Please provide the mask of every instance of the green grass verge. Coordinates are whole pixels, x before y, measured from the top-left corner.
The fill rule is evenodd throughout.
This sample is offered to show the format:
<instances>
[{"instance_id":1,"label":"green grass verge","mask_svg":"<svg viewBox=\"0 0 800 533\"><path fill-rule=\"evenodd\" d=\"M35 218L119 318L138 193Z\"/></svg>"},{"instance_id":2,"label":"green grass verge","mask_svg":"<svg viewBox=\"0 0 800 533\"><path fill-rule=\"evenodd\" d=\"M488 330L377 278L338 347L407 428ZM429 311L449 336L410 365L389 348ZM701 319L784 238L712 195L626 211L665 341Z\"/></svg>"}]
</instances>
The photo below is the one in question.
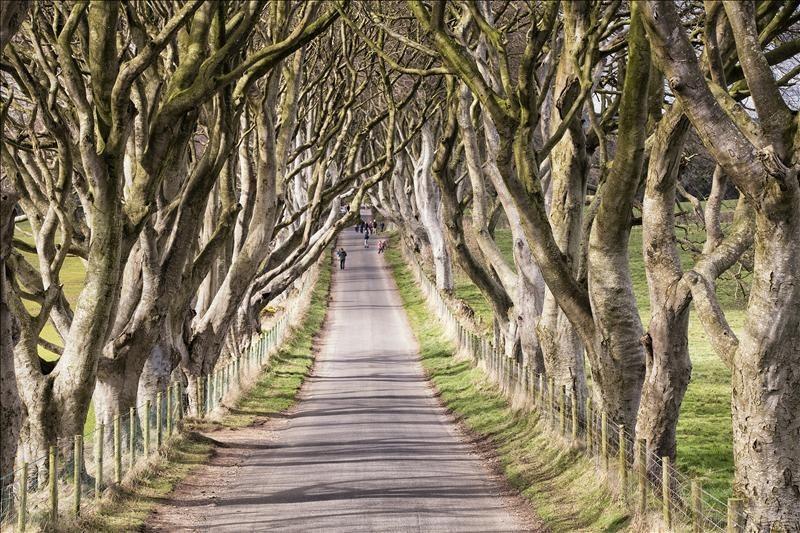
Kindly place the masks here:
<instances>
[{"instance_id":1,"label":"green grass verge","mask_svg":"<svg viewBox=\"0 0 800 533\"><path fill-rule=\"evenodd\" d=\"M596 531L615 531L627 528L629 518L597 477L594 465L578 451L556 443L557 438L540 427L537 415L512 409L496 387L490 385L486 375L466 361L460 361L453 357L454 346L445 336L436 318L428 309L426 300L419 289L398 248L388 247L386 258L392 270L413 330L419 345L423 366L445 405L473 432L488 439L496 449L505 475L511 484L531 503L534 510L553 531L591 530Z\"/></svg>"},{"instance_id":2,"label":"green grass verge","mask_svg":"<svg viewBox=\"0 0 800 533\"><path fill-rule=\"evenodd\" d=\"M95 511L78 523L64 524L64 531L89 531L108 532L139 531L155 506L166 498L182 480L211 457L214 443L200 432L217 427L239 428L251 425L258 417L268 417L285 411L293 405L302 384L308 376L314 360L314 338L323 326L331 283L331 266L326 262L321 269L315 289L312 293L310 305L301 325L294 330L281 348L270 360L267 367L254 384L239 400L236 405L217 422L193 421L187 423L187 432L170 441L164 452L116 492L103 498Z\"/></svg>"},{"instance_id":3,"label":"green grass verge","mask_svg":"<svg viewBox=\"0 0 800 533\"><path fill-rule=\"evenodd\" d=\"M701 481L704 489L723 502L732 496L733 464L730 372L715 353L697 316L693 313L690 318L688 337L693 369L692 378L682 405L677 431L677 467L686 474ZM630 266L634 290L642 323L646 328L650 318L650 304L642 248L642 227L633 227L629 247ZM743 329L746 316L745 299L735 280L729 276L718 280L717 293L728 320L734 330L738 333ZM479 325L488 335L492 324L492 310L484 296L462 271L457 271L455 279L456 283L454 294L473 308ZM495 236L498 245L509 263L513 264L512 240L510 229L498 229ZM701 229L690 229L686 237L702 246L703 235ZM691 267L693 260L690 252L681 250L681 258L684 268Z\"/></svg>"}]
</instances>

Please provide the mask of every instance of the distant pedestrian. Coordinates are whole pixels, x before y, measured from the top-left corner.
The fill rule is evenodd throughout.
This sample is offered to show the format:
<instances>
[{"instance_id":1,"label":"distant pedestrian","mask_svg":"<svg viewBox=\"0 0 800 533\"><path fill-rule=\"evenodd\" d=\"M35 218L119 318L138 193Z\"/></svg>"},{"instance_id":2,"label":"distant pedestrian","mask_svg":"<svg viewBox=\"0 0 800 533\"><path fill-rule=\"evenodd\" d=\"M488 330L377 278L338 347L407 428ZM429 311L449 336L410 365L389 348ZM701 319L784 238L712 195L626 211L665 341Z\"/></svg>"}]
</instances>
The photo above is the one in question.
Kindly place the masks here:
<instances>
[{"instance_id":1,"label":"distant pedestrian","mask_svg":"<svg viewBox=\"0 0 800 533\"><path fill-rule=\"evenodd\" d=\"M339 260L340 268L341 270L345 269L345 264L347 253L342 246L336 253L337 256Z\"/></svg>"},{"instance_id":2,"label":"distant pedestrian","mask_svg":"<svg viewBox=\"0 0 800 533\"><path fill-rule=\"evenodd\" d=\"M369 248L369 239L370 237L369 232L368 230L364 232L364 248Z\"/></svg>"},{"instance_id":3,"label":"distant pedestrian","mask_svg":"<svg viewBox=\"0 0 800 533\"><path fill-rule=\"evenodd\" d=\"M385 228L385 222L382 221L380 224L380 228L381 232L384 232Z\"/></svg>"},{"instance_id":4,"label":"distant pedestrian","mask_svg":"<svg viewBox=\"0 0 800 533\"><path fill-rule=\"evenodd\" d=\"M387 243L385 239L383 239L379 241L378 249L378 253L381 254L385 252L386 247Z\"/></svg>"}]
</instances>

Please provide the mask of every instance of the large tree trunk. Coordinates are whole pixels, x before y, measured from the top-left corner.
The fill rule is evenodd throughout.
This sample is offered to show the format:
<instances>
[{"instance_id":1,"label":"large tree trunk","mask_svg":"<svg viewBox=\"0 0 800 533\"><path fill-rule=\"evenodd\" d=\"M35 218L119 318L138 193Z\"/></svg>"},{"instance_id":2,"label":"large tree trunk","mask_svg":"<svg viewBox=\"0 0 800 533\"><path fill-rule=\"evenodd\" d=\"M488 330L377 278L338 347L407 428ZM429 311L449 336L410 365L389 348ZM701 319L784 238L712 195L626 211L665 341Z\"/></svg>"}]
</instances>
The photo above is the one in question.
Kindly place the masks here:
<instances>
[{"instance_id":1,"label":"large tree trunk","mask_svg":"<svg viewBox=\"0 0 800 533\"><path fill-rule=\"evenodd\" d=\"M11 509L8 499L14 495L8 488L14 481L13 471L22 420L22 408L19 396L14 365L14 346L16 342L14 319L9 309L7 293L10 289L6 273L6 259L11 251L11 245L14 229L14 209L17 197L5 181L0 189L0 429L0 502L0 507L4 512ZM22 24L32 3L28 0L22 0L4 5L0 13L0 54ZM6 131L3 123L7 109L3 109L0 130ZM4 513L0 519L5 519Z\"/></svg>"},{"instance_id":2,"label":"large tree trunk","mask_svg":"<svg viewBox=\"0 0 800 533\"><path fill-rule=\"evenodd\" d=\"M796 116L786 105L759 43L753 2L726 2L723 6L736 42L737 55L759 118L757 124L725 94L715 93L716 87L707 83L688 38L680 26L673 2L643 2L651 42L659 64L677 98L706 148L755 209L756 221L754 270L745 328L741 340L736 337L718 303L711 280L700 271L689 274L696 311L716 351L732 371L732 409L736 490L748 498L747 528L752 531L793 530L800 524L800 405L800 287L796 280L800 265L800 185L798 179L800 144Z\"/></svg>"},{"instance_id":3,"label":"large tree trunk","mask_svg":"<svg viewBox=\"0 0 800 533\"><path fill-rule=\"evenodd\" d=\"M689 297L683 284L669 288L658 308L654 308L647 333L643 339L645 354L646 369L637 419L636 428L637 438L646 440L649 457L669 457L674 460L676 453L676 429L679 417L681 404L691 378L692 366L688 348ZM657 465L650 464L651 469Z\"/></svg>"},{"instance_id":4,"label":"large tree trunk","mask_svg":"<svg viewBox=\"0 0 800 533\"><path fill-rule=\"evenodd\" d=\"M33 465L32 477L38 480L38 487L47 483L48 469L47 461L42 459L47 453L50 446L57 446L59 455L59 472L64 473L71 471L73 447L71 445L63 446L63 442L72 442L74 435L83 434L91 393L84 388L78 387L60 390L56 388L56 378L53 373L42 376L37 369L35 373L21 372L18 378L21 385L20 394L24 404L26 416L21 433L23 445L21 458ZM20 351L23 338L15 350Z\"/></svg>"},{"instance_id":5,"label":"large tree trunk","mask_svg":"<svg viewBox=\"0 0 800 533\"><path fill-rule=\"evenodd\" d=\"M448 292L453 290L453 280L452 265L449 252L446 246L441 209L441 194L431 175L430 170L433 161L434 139L429 127L422 128L421 152L413 173L415 198L422 224L427 234L430 243L437 288Z\"/></svg>"},{"instance_id":6,"label":"large tree trunk","mask_svg":"<svg viewBox=\"0 0 800 533\"><path fill-rule=\"evenodd\" d=\"M651 321L644 339L646 354L646 372L637 424L637 436L648 441L648 448L654 457L668 456L674 459L676 451L676 430L681 404L689 384L692 366L688 346L688 323L691 288L683 273L674 233L674 211L677 174L688 122L677 104L662 120L655 133L644 198L643 239L644 257L651 304ZM735 263L744 251L752 245L753 237L752 211L746 200L740 200L728 235L724 236L719 225L721 202L708 202L706 208L707 221L716 221L713 242L707 242L693 269L711 282ZM710 197L720 198L726 184L717 169Z\"/></svg>"},{"instance_id":7,"label":"large tree trunk","mask_svg":"<svg viewBox=\"0 0 800 533\"><path fill-rule=\"evenodd\" d=\"M149 399L154 410L157 404L157 394L162 392L162 409L166 415L166 390L170 383L173 370L177 361L168 345L163 342L159 342L153 348L146 362L139 378L137 392L138 401L141 405ZM140 413L140 425L145 421Z\"/></svg>"},{"instance_id":8,"label":"large tree trunk","mask_svg":"<svg viewBox=\"0 0 800 533\"><path fill-rule=\"evenodd\" d=\"M678 168L689 123L675 108L659 123L654 134L654 141L650 156L643 206L643 250L650 297L651 317L648 332L643 338L646 368L636 428L637 437L646 440L650 456L675 458L676 446L675 433L682 401L690 380L692 367L688 349L688 325L690 296L687 284L679 284L682 272L674 234L674 210Z\"/></svg>"},{"instance_id":9,"label":"large tree trunk","mask_svg":"<svg viewBox=\"0 0 800 533\"><path fill-rule=\"evenodd\" d=\"M407 248L422 256L423 261L429 259L433 263L433 250L426 230L415 216L411 202L412 190L406 187L406 173L407 165L406 158L399 156L395 169L387 186L391 188L391 193L394 206L399 215L400 223L397 228L408 245Z\"/></svg>"},{"instance_id":10,"label":"large tree trunk","mask_svg":"<svg viewBox=\"0 0 800 533\"><path fill-rule=\"evenodd\" d=\"M523 362L523 365L527 366L535 376L545 372L542 347L534 326L540 318L542 312L543 288L543 282L539 285L532 283L524 274L520 274L520 295L515 309L519 312L520 326L519 331Z\"/></svg>"},{"instance_id":11,"label":"large tree trunk","mask_svg":"<svg viewBox=\"0 0 800 533\"><path fill-rule=\"evenodd\" d=\"M582 239L583 214L588 178L588 157L586 149L586 138L580 114L572 118L566 132L550 153L550 192L549 219L555 241L566 259L574 275L578 274ZM537 326L548 375L553 378L559 390L563 387L572 392L582 405L587 391L584 366L584 349L573 326L559 306L550 290L546 289L542 316ZM578 3L566 3L564 7L564 44L556 70L553 91L557 112L552 113L549 135L561 125L561 118L579 96L580 88L574 57L583 43L589 23L589 5Z\"/></svg>"},{"instance_id":12,"label":"large tree trunk","mask_svg":"<svg viewBox=\"0 0 800 533\"><path fill-rule=\"evenodd\" d=\"M650 67L650 50L637 2L631 5L631 25L628 35L628 55L623 92L619 112L619 130L612 168L600 193L600 203L590 232L588 252L588 277L589 295L596 328L591 351L592 376L599 389L602 402L601 406L613 421L624 424L628 431L634 429L645 371L644 351L640 342L643 331L633 291L629 260L629 241L634 198L641 183L647 120Z\"/></svg>"},{"instance_id":13,"label":"large tree trunk","mask_svg":"<svg viewBox=\"0 0 800 533\"><path fill-rule=\"evenodd\" d=\"M64 346L63 353L54 365L44 365L37 351L39 329L28 326L22 327L21 338L14 351L20 395L28 418L26 422L28 446L38 453L46 453L48 447L72 439L83 432L96 380L98 357L105 341L112 311L116 306L121 251L122 217L120 206L111 186L111 193L104 197L97 196L93 205L94 225L87 264L87 275ZM65 461L60 464L68 468L72 461L72 446L62 449ZM38 476L43 482L47 467L40 467Z\"/></svg>"},{"instance_id":14,"label":"large tree trunk","mask_svg":"<svg viewBox=\"0 0 800 533\"><path fill-rule=\"evenodd\" d=\"M101 359L101 364L98 369L98 378L93 397L96 422L105 424L105 428L111 428L116 416L124 417L128 415L130 408L137 406L137 382L146 358L127 356L107 363L105 358ZM107 444L111 443L113 436L110 430L105 432L105 440ZM123 439L127 437L129 425L121 424Z\"/></svg>"},{"instance_id":15,"label":"large tree trunk","mask_svg":"<svg viewBox=\"0 0 800 533\"><path fill-rule=\"evenodd\" d=\"M13 324L14 318L11 314L7 301L8 281L6 275L6 258L10 251L14 227L14 205L16 198L11 192L4 189L0 191L0 429L0 476L3 476L0 485L0 508L9 509L6 499L12 495L5 485L13 483L13 476L9 475L13 472L22 417L21 407L14 366L14 356L15 334ZM0 516L0 521L5 517Z\"/></svg>"},{"instance_id":16,"label":"large tree trunk","mask_svg":"<svg viewBox=\"0 0 800 533\"><path fill-rule=\"evenodd\" d=\"M796 280L800 267L800 194L795 193L791 199L770 207L785 213L783 221L761 214L757 218L755 253L755 267L748 308L748 318L736 358L737 364L732 374L732 411L737 490L741 491L751 500L749 523L758 530L768 531L773 523L791 528L800 524L800 404L800 287Z\"/></svg>"}]
</instances>

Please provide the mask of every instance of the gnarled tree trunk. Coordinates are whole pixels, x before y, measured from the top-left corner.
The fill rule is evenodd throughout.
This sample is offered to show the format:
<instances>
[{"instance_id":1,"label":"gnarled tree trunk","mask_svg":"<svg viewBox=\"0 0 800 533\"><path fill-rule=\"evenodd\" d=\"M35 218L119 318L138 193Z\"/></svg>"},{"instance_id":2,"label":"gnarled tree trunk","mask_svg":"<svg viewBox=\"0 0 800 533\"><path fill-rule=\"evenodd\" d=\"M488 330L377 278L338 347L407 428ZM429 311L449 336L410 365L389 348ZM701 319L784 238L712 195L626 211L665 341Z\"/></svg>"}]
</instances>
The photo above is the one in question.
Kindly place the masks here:
<instances>
[{"instance_id":1,"label":"gnarled tree trunk","mask_svg":"<svg viewBox=\"0 0 800 533\"><path fill-rule=\"evenodd\" d=\"M453 279L452 264L449 252L446 245L442 219L441 200L441 194L431 175L430 169L433 161L434 139L429 126L425 126L422 130L420 155L413 172L415 198L422 224L428 236L433 260L437 288L448 292L453 290Z\"/></svg>"},{"instance_id":2,"label":"gnarled tree trunk","mask_svg":"<svg viewBox=\"0 0 800 533\"><path fill-rule=\"evenodd\" d=\"M738 339L727 322L714 293L712 282L703 272L692 271L688 277L697 313L717 353L732 371L732 408L736 490L748 498L747 528L754 531L791 530L800 526L800 428L797 415L800 410L800 287L796 280L800 265L800 155L800 136L797 132L797 114L787 107L762 50L752 2L725 2L724 7L736 44L736 50L758 117L758 124L715 84L709 85L700 69L693 46L680 26L674 3L649 0L643 3L649 38L659 65L677 98L705 146L755 210L755 253L753 279L747 310L747 319L742 338Z\"/></svg>"},{"instance_id":3,"label":"gnarled tree trunk","mask_svg":"<svg viewBox=\"0 0 800 533\"><path fill-rule=\"evenodd\" d=\"M554 147L550 155L549 211L548 216L555 241L563 254L574 276L578 273L582 238L583 214L588 179L589 161L586 148L586 138L580 114L572 117L563 136ZM575 329L559 306L552 292L546 288L543 310L537 328L541 343L546 371L559 390L563 387L572 392L581 406L587 393L584 363L584 348ZM552 89L555 108L551 116L550 135L561 126L561 118L574 103L580 92L580 81L574 57L582 46L589 26L590 5L583 3L564 3L564 39Z\"/></svg>"},{"instance_id":4,"label":"gnarled tree trunk","mask_svg":"<svg viewBox=\"0 0 800 533\"><path fill-rule=\"evenodd\" d=\"M22 415L14 365L14 349L16 333L13 326L14 319L8 306L6 293L9 289L6 273L6 258L10 252L14 226L14 206L17 196L3 186L0 190L0 428L0 474L3 480L0 484L0 508L7 509L6 500L12 495L5 485L13 484L13 472ZM0 520L6 517L0 515Z\"/></svg>"}]
</instances>

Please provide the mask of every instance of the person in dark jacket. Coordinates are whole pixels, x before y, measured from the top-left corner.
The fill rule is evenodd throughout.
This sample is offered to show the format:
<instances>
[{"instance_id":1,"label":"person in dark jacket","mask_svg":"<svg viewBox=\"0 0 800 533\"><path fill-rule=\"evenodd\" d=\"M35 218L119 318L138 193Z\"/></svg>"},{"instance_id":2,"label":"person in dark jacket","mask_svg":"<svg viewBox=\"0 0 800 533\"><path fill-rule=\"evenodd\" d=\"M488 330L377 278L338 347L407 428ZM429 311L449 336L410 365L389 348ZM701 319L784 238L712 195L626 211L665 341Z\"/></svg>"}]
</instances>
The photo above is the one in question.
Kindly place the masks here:
<instances>
[{"instance_id":1,"label":"person in dark jacket","mask_svg":"<svg viewBox=\"0 0 800 533\"><path fill-rule=\"evenodd\" d=\"M340 268L341 270L345 269L345 264L347 253L342 246L336 253L337 256L339 260Z\"/></svg>"}]
</instances>

